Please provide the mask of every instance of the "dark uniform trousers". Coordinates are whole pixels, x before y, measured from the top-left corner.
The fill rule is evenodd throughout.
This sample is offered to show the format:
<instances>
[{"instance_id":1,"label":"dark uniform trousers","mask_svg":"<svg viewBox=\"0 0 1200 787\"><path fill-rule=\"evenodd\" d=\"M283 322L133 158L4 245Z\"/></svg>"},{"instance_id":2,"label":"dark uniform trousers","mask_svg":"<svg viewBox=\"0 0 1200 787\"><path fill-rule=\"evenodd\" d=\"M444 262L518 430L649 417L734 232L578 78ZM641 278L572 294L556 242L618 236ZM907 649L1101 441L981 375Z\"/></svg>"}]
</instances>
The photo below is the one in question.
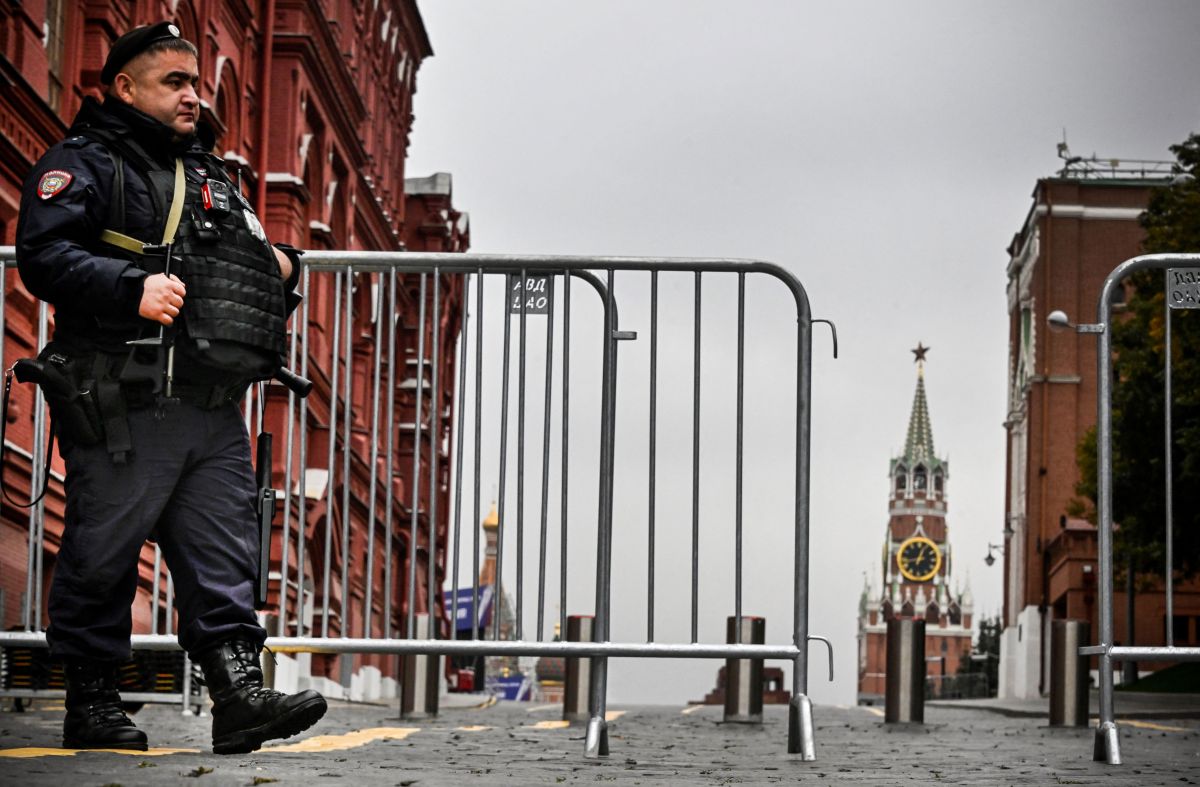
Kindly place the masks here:
<instances>
[{"instance_id":1,"label":"dark uniform trousers","mask_svg":"<svg viewBox=\"0 0 1200 787\"><path fill-rule=\"evenodd\" d=\"M240 409L232 402L207 410L186 402L131 410L128 419L133 449L124 464L114 463L104 444L85 447L64 442L61 448L67 471L65 527L50 592L48 638L53 656L122 661L130 657L131 607L137 588L141 547L148 538L160 544L173 580L179 618L178 635L181 646L192 654L236 636L261 645L266 636L252 609L259 539L255 510L256 484L251 468L249 440Z\"/></svg>"}]
</instances>

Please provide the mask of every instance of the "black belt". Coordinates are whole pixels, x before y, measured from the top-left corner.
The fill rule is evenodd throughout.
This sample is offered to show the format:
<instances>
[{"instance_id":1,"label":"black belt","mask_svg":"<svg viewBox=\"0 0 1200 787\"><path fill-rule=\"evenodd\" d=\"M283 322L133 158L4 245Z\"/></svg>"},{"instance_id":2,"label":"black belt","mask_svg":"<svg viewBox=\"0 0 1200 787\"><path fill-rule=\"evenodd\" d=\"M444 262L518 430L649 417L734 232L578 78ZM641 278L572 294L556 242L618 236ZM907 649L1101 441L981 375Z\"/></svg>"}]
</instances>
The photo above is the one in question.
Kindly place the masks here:
<instances>
[{"instance_id":1,"label":"black belt","mask_svg":"<svg viewBox=\"0 0 1200 787\"><path fill-rule=\"evenodd\" d=\"M238 401L242 396L246 388L246 384L222 385L211 385L180 383L173 383L172 388L172 396L184 403L204 409L215 409L225 404ZM147 387L138 385L124 388L124 393L129 409L138 409L157 405L160 398Z\"/></svg>"}]
</instances>

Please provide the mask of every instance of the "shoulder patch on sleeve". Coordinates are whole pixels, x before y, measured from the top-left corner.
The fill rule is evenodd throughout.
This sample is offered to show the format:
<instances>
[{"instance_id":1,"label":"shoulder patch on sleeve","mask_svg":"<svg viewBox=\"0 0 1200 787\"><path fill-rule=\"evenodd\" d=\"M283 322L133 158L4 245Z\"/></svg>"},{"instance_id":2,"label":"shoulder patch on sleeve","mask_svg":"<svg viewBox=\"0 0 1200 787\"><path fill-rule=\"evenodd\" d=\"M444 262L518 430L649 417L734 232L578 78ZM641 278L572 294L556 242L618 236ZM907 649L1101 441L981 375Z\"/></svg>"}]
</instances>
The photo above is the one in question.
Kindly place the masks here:
<instances>
[{"instance_id":1,"label":"shoulder patch on sleeve","mask_svg":"<svg viewBox=\"0 0 1200 787\"><path fill-rule=\"evenodd\" d=\"M37 189L38 196L43 200L49 200L65 190L73 180L73 175L69 172L59 169L46 171L40 178Z\"/></svg>"}]
</instances>

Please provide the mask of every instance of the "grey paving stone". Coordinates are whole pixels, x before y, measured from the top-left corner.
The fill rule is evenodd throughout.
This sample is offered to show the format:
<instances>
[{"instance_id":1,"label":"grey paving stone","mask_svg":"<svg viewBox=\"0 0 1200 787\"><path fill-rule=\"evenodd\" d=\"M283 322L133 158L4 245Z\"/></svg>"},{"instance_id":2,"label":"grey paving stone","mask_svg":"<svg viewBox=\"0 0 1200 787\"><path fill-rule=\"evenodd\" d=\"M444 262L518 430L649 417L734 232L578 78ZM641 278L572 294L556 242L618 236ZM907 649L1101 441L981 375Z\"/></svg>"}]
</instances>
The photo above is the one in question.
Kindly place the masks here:
<instances>
[{"instance_id":1,"label":"grey paving stone","mask_svg":"<svg viewBox=\"0 0 1200 787\"><path fill-rule=\"evenodd\" d=\"M400 721L394 707L333 702L329 715L313 730L287 743L380 728L416 728L416 732L376 732L376 739L359 747L310 752L261 751L248 755L217 757L209 749L209 718L183 717L175 707L148 706L135 717L157 747L200 750L161 756L97 752L18 759L0 756L0 784L68 787L196 784L205 787L220 785L406 785L431 786L556 784L695 785L821 784L906 785L1200 784L1200 719L1142 720L1120 728L1125 765L1114 768L1091 760L1092 729L1052 729L1036 718L1008 716L977 708L942 705L927 707L925 725L884 725L881 718L865 708L817 707L817 761L806 763L786 753L786 709L768 705L763 726L723 724L718 706L684 714L678 706L611 707L624 713L610 723L610 756L592 761L583 757L583 728L538 728L538 723L558 720L558 709L503 702L484 708L452 707L430 720ZM39 707L24 713L0 712L0 748L56 747L60 741L61 709Z\"/></svg>"}]
</instances>

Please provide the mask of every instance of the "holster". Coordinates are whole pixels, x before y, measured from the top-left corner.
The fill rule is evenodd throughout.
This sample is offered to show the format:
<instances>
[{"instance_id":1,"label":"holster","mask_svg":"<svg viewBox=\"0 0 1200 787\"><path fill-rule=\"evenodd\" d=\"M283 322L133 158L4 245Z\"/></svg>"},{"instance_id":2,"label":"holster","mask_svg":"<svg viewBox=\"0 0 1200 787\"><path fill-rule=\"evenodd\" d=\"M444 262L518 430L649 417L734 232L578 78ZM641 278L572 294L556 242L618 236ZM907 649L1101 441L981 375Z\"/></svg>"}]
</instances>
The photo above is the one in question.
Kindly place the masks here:
<instances>
[{"instance_id":1,"label":"holster","mask_svg":"<svg viewBox=\"0 0 1200 787\"><path fill-rule=\"evenodd\" d=\"M91 364L68 356L52 343L46 346L36 359L24 358L14 363L14 375L19 382L35 382L42 390L59 434L75 444L86 446L98 444L105 434L99 408L96 382L91 373Z\"/></svg>"}]
</instances>

